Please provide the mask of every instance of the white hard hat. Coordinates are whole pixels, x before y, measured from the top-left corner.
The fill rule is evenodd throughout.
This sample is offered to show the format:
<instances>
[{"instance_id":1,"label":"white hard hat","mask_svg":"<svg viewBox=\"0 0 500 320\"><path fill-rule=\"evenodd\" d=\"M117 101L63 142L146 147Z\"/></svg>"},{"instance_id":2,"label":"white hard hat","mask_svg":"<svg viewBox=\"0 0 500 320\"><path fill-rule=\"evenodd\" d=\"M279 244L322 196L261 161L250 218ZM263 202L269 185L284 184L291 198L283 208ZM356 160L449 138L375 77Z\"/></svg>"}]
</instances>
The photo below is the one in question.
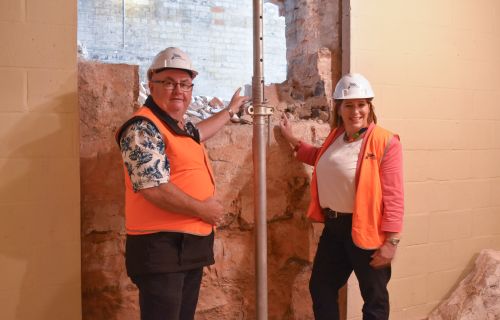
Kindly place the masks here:
<instances>
[{"instance_id":1,"label":"white hard hat","mask_svg":"<svg viewBox=\"0 0 500 320\"><path fill-rule=\"evenodd\" d=\"M374 98L374 93L370 84L368 80L362 75L358 73L350 73L343 76L336 85L333 97L335 100L352 99Z\"/></svg>"},{"instance_id":2,"label":"white hard hat","mask_svg":"<svg viewBox=\"0 0 500 320\"><path fill-rule=\"evenodd\" d=\"M169 47L158 53L153 59L152 63L147 72L149 81L151 78L153 73L157 70L168 68L182 69L187 71L192 74L192 79L199 73L193 69L191 60L187 54L178 48L173 47Z\"/></svg>"}]
</instances>

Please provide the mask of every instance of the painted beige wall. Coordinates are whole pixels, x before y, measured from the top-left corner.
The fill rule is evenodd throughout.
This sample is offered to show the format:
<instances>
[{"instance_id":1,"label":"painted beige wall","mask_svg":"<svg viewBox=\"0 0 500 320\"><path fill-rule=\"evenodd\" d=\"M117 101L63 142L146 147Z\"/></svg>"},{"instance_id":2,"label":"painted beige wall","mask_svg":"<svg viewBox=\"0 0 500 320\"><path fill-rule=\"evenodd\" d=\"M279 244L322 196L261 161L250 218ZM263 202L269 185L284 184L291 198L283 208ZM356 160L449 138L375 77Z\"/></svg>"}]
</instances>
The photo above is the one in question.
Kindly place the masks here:
<instances>
[{"instance_id":1,"label":"painted beige wall","mask_svg":"<svg viewBox=\"0 0 500 320\"><path fill-rule=\"evenodd\" d=\"M80 230L77 89L76 36L76 1L56 0L47 1L31 0L1 0L0 6L0 228L0 319L10 320L39 319L81 319L80 286Z\"/></svg>"},{"instance_id":2,"label":"painted beige wall","mask_svg":"<svg viewBox=\"0 0 500 320\"><path fill-rule=\"evenodd\" d=\"M423 1L351 0L351 70L364 73L373 83L376 94L375 102L381 125L400 134L404 148L406 212L404 237L393 270L393 276L390 286L392 319L422 319L452 290L470 269L481 248L500 249L500 40L500 2L495 0L429 0ZM351 281L349 288L349 319L360 319L361 302L355 281Z\"/></svg>"}]
</instances>

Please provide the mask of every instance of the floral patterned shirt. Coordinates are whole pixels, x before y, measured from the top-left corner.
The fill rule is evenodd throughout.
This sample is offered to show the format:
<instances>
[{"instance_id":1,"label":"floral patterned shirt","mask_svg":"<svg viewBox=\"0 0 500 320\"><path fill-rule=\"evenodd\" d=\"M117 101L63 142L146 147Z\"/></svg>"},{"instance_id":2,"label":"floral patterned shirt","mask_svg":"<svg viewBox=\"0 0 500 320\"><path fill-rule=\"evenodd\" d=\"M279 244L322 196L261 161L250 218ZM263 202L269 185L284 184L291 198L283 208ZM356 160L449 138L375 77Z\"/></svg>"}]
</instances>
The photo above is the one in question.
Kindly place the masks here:
<instances>
[{"instance_id":1,"label":"floral patterned shirt","mask_svg":"<svg viewBox=\"0 0 500 320\"><path fill-rule=\"evenodd\" d=\"M152 122L146 119L141 118L131 123L123 132L120 139L120 147L123 160L128 172L134 191L158 186L164 183L168 183L170 178L170 163L168 157L165 152L166 145L160 132ZM197 128L189 121L185 126L185 132L191 136L197 135Z\"/></svg>"}]
</instances>

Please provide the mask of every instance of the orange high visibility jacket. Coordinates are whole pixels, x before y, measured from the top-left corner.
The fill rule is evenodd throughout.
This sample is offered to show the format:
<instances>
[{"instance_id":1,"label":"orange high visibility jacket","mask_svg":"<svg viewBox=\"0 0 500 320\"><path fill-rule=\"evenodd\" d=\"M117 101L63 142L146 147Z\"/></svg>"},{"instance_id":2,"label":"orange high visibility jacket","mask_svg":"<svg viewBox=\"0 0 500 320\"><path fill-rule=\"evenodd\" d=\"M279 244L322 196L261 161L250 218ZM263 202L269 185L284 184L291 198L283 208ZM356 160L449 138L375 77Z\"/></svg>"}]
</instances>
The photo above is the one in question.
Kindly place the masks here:
<instances>
[{"instance_id":1,"label":"orange high visibility jacket","mask_svg":"<svg viewBox=\"0 0 500 320\"><path fill-rule=\"evenodd\" d=\"M177 135L166 125L148 108L143 106L131 118L140 117L145 118L151 121L161 133L166 146L165 151L170 162L170 179L168 183L172 183L184 192L198 200L204 200L214 195L215 187L212 169L203 144L197 142L190 137ZM158 207L144 198L140 192L134 192L126 167L124 165L125 179L125 205L126 229L128 234L146 234L164 231L186 233L198 235L209 235L212 231L213 227L199 218L181 213L170 212ZM122 131L121 127L118 132Z\"/></svg>"},{"instance_id":2,"label":"orange high visibility jacket","mask_svg":"<svg viewBox=\"0 0 500 320\"><path fill-rule=\"evenodd\" d=\"M358 159L355 181L355 199L352 222L352 237L355 244L359 247L365 249L375 249L380 247L385 241L385 234L380 228L382 219L383 209L381 176L379 170L382 160L392 138L395 137L399 139L399 137L380 127L373 124L370 125L364 138ZM319 201L316 172L316 166L321 156L336 138L344 132L344 128L335 128L331 132L319 150L314 163L314 169L311 182L311 201L307 212L307 216L314 221L320 222L324 222L324 217L322 213Z\"/></svg>"}]
</instances>

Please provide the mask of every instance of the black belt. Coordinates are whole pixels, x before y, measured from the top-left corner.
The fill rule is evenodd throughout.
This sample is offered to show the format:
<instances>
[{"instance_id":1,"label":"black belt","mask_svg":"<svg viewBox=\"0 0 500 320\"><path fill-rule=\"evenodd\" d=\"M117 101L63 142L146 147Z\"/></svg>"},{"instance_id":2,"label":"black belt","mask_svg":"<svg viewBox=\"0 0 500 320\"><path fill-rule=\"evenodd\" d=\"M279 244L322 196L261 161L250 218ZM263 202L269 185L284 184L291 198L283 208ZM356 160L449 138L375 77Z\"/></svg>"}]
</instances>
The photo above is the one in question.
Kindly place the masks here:
<instances>
[{"instance_id":1,"label":"black belt","mask_svg":"<svg viewBox=\"0 0 500 320\"><path fill-rule=\"evenodd\" d=\"M347 213L335 211L329 208L322 208L322 211L326 219L336 219L342 216L345 216L352 215L352 213Z\"/></svg>"}]
</instances>

